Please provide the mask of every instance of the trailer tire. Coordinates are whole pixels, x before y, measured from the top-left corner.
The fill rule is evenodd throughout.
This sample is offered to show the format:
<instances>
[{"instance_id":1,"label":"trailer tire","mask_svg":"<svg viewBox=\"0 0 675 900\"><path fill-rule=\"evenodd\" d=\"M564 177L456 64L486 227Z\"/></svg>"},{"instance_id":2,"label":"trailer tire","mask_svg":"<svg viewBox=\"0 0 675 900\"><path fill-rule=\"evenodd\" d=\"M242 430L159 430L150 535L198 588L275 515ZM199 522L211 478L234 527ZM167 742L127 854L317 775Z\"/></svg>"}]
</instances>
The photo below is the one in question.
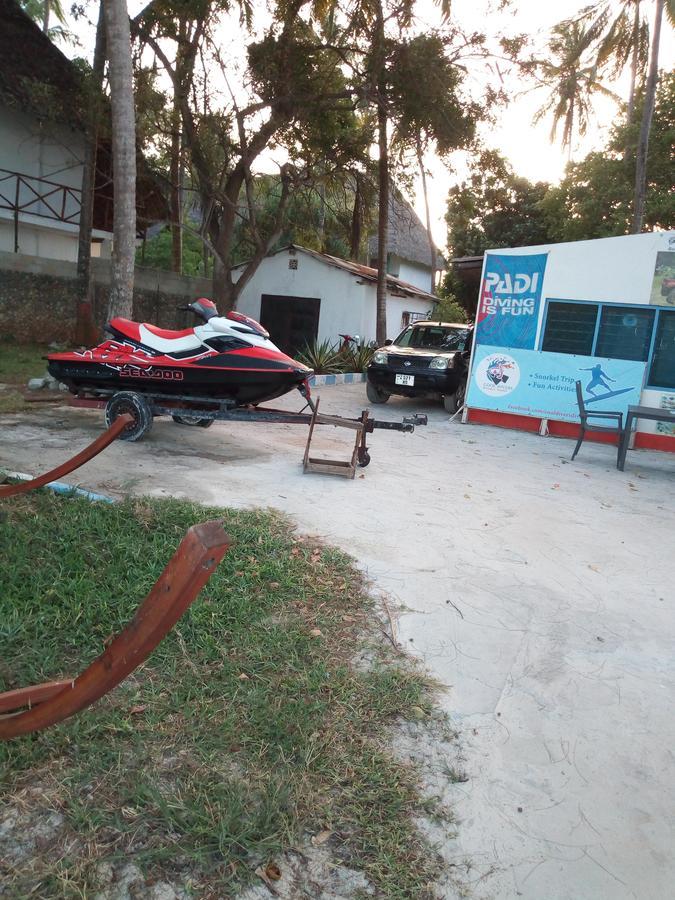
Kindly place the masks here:
<instances>
[{"instance_id":1,"label":"trailer tire","mask_svg":"<svg viewBox=\"0 0 675 900\"><path fill-rule=\"evenodd\" d=\"M106 405L105 414L105 420L108 428L122 413L127 413L133 416L134 420L119 436L119 440L135 442L139 440L150 431L153 423L153 414L151 405L147 399L140 394L130 391L120 391L113 395Z\"/></svg>"},{"instance_id":2,"label":"trailer tire","mask_svg":"<svg viewBox=\"0 0 675 900\"><path fill-rule=\"evenodd\" d=\"M195 417L180 415L172 415L172 418L175 423L186 426L206 428L210 427L215 420L211 418Z\"/></svg>"}]
</instances>

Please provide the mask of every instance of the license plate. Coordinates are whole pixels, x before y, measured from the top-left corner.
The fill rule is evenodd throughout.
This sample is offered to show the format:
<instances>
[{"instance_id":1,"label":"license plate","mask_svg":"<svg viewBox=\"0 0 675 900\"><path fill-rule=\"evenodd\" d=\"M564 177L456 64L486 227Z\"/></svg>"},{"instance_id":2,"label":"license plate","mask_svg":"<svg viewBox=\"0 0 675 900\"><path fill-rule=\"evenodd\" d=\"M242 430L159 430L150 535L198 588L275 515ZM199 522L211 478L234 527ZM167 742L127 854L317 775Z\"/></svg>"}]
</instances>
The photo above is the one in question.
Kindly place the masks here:
<instances>
[{"instance_id":1,"label":"license plate","mask_svg":"<svg viewBox=\"0 0 675 900\"><path fill-rule=\"evenodd\" d=\"M415 376L411 375L399 374L395 374L395 384L409 386L413 386L415 381Z\"/></svg>"}]
</instances>

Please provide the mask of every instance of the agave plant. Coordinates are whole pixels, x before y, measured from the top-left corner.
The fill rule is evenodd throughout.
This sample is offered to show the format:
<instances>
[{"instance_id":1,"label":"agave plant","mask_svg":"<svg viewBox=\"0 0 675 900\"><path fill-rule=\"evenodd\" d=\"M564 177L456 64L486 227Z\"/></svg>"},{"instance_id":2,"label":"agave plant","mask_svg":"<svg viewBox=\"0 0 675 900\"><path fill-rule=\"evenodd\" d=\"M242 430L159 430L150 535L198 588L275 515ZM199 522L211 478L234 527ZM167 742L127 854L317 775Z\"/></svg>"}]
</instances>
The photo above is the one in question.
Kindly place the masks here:
<instances>
[{"instance_id":1,"label":"agave plant","mask_svg":"<svg viewBox=\"0 0 675 900\"><path fill-rule=\"evenodd\" d=\"M296 355L297 360L314 370L315 374L334 374L341 371L341 355L328 339L326 339L319 343L316 339L313 343L307 345L299 352Z\"/></svg>"},{"instance_id":2,"label":"agave plant","mask_svg":"<svg viewBox=\"0 0 675 900\"><path fill-rule=\"evenodd\" d=\"M363 341L355 347L351 347L340 354L341 360L341 370L345 372L364 372L372 357L375 348Z\"/></svg>"}]
</instances>

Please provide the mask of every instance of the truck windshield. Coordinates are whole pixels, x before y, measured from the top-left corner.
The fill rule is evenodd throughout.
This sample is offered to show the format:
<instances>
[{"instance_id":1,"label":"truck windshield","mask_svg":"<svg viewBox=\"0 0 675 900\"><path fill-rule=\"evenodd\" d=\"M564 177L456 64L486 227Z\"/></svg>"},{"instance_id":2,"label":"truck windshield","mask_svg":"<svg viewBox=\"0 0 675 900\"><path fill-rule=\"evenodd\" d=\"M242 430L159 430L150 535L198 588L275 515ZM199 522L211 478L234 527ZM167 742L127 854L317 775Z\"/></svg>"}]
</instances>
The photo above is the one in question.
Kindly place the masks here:
<instances>
[{"instance_id":1,"label":"truck windshield","mask_svg":"<svg viewBox=\"0 0 675 900\"><path fill-rule=\"evenodd\" d=\"M446 351L463 351L466 347L469 331L461 328L452 328L430 325L423 326L411 326L407 328L395 339L394 344L403 347L436 349Z\"/></svg>"}]
</instances>

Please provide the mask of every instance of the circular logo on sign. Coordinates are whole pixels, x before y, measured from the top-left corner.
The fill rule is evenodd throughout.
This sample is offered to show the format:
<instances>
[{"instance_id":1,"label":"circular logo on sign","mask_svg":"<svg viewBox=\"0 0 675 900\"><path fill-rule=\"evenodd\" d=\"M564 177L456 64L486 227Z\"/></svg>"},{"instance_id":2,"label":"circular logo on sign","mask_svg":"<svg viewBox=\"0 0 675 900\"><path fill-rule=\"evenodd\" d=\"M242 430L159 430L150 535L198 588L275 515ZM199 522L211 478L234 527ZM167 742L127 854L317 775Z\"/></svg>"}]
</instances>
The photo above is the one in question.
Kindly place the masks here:
<instances>
[{"instance_id":1,"label":"circular logo on sign","mask_svg":"<svg viewBox=\"0 0 675 900\"><path fill-rule=\"evenodd\" d=\"M518 385L520 378L520 369L515 359L505 354L493 354L482 360L477 367L475 379L478 388L485 394L492 397L506 395L512 392Z\"/></svg>"}]
</instances>

